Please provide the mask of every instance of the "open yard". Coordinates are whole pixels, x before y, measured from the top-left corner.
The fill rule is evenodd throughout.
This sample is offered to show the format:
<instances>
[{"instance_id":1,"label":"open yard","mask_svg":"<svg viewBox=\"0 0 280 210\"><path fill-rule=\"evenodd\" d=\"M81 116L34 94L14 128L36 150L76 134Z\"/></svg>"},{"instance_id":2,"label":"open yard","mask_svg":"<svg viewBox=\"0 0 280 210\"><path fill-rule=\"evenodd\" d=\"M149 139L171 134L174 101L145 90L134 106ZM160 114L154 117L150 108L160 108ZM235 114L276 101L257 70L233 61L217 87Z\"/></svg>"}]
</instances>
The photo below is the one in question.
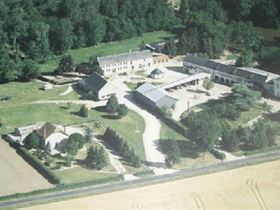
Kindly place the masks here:
<instances>
[{"instance_id":1,"label":"open yard","mask_svg":"<svg viewBox=\"0 0 280 210\"><path fill-rule=\"evenodd\" d=\"M173 35L167 32L163 31L157 31L159 32L155 32L145 33L141 36L136 37L118 42L106 43L101 43L96 46L91 47L72 50L69 50L67 53L71 55L73 58L75 63L77 64L82 62L86 62L88 61L90 57L97 56L103 56L122 53L128 52L130 50L134 51L137 50L142 42L148 43L160 41ZM58 56L47 63L40 66L42 72L51 72L57 67L60 57Z\"/></svg>"},{"instance_id":2,"label":"open yard","mask_svg":"<svg viewBox=\"0 0 280 210\"><path fill-rule=\"evenodd\" d=\"M90 111L90 116L87 118L83 118L76 114L79 110L81 106L72 104L69 110L64 103L59 105L55 104L31 104L25 105L12 107L8 106L4 108L0 108L1 123L2 121L3 125L1 130L3 134L4 133L13 132L14 128L38 123L39 122L48 122L60 124L65 125L71 125L80 124L84 123L90 127L95 131L103 133L104 129L95 129L95 122L97 121L101 122L106 127L111 127L115 129L120 135L127 139L128 143L136 152L140 157L144 159L145 155L144 150L142 139L142 135L144 130L144 121L136 112L130 111L129 114L121 119L118 119L110 115L105 112L99 111L94 110ZM136 128L138 130L136 133Z\"/></svg>"},{"instance_id":3,"label":"open yard","mask_svg":"<svg viewBox=\"0 0 280 210\"><path fill-rule=\"evenodd\" d=\"M280 160L272 162L221 172L184 179L180 180L132 189L75 199L25 208L25 210L29 210L34 209L38 210L43 209L78 209L82 210L105 209L168 209L172 210L183 209L272 209L280 209L280 201L279 197L280 193L280 167L279 169Z\"/></svg>"},{"instance_id":4,"label":"open yard","mask_svg":"<svg viewBox=\"0 0 280 210\"><path fill-rule=\"evenodd\" d=\"M53 186L34 169L19 156L14 149L10 147L8 143L1 139L0 140L0 172L1 170L0 177L0 196L8 195L10 194L27 192L35 190L49 188Z\"/></svg>"}]
</instances>

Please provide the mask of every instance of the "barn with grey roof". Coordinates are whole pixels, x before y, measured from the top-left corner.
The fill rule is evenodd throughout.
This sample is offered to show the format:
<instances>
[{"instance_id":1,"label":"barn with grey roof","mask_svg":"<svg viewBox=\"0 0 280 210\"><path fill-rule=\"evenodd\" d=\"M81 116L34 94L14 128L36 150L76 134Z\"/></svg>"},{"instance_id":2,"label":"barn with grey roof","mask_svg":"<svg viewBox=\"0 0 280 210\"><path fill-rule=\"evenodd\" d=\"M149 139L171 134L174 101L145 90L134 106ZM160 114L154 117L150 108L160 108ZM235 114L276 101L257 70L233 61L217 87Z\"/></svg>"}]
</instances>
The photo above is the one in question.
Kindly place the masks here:
<instances>
[{"instance_id":1,"label":"barn with grey roof","mask_svg":"<svg viewBox=\"0 0 280 210\"><path fill-rule=\"evenodd\" d=\"M136 91L136 96L138 100L139 101L145 105L149 107L147 108L154 109L158 108L160 109L165 108L170 109L175 107L176 103L178 100L174 98L169 96L167 91L164 90L154 86L154 85L146 83L144 83L144 84L137 88Z\"/></svg>"}]
</instances>

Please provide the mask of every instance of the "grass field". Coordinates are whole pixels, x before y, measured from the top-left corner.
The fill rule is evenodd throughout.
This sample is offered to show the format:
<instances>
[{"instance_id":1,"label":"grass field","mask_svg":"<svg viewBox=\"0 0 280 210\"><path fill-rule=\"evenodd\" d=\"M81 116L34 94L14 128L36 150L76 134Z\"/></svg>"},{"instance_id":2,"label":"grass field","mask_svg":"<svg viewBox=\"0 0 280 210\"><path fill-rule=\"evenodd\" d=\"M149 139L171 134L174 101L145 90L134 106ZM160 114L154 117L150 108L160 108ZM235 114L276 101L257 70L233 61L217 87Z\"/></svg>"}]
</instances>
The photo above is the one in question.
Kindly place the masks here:
<instances>
[{"instance_id":1,"label":"grass field","mask_svg":"<svg viewBox=\"0 0 280 210\"><path fill-rule=\"evenodd\" d=\"M149 43L153 42L160 41L173 35L169 33L164 31L158 31L156 32L145 33L141 36L140 36L118 42L106 43L101 43L96 46L86 48L82 48L73 50L69 50L66 54L70 54L73 58L75 63L77 64L82 62L86 62L88 61L90 57L96 56L100 56L109 55L128 52L130 50L134 51L137 50L142 42ZM42 72L51 72L57 67L60 57L61 56L57 56L47 63L39 66Z\"/></svg>"},{"instance_id":2,"label":"grass field","mask_svg":"<svg viewBox=\"0 0 280 210\"><path fill-rule=\"evenodd\" d=\"M59 96L59 94L64 92L68 87L69 86L55 87L50 90L45 91L41 89L43 87L43 83L39 82L29 82L25 83L15 82L11 82L9 83L0 85L0 98L5 97L10 97L12 98L8 101L0 101L0 108L2 107L6 107L16 105L20 105L23 103L29 103L34 101L43 100L50 100L54 99L67 100L71 100L78 99L79 95L74 91L68 95L63 96Z\"/></svg>"},{"instance_id":3,"label":"grass field","mask_svg":"<svg viewBox=\"0 0 280 210\"><path fill-rule=\"evenodd\" d=\"M72 209L89 210L98 209L168 209L172 210L179 209L190 209L194 210L207 209L280 209L280 202L279 198L280 192L280 177L279 179L280 170L279 166L280 160L251 166L241 168L205 175L179 180L131 189L104 194L79 198L31 207L24 208L25 210L60 209L68 210Z\"/></svg>"},{"instance_id":4,"label":"grass field","mask_svg":"<svg viewBox=\"0 0 280 210\"><path fill-rule=\"evenodd\" d=\"M1 139L0 140L0 172L1 170L0 177L0 196L2 196L17 193L29 192L35 190L49 188L53 186L45 179L34 169L18 155L14 149L10 147L8 143Z\"/></svg>"},{"instance_id":5,"label":"grass field","mask_svg":"<svg viewBox=\"0 0 280 210\"><path fill-rule=\"evenodd\" d=\"M142 136L144 129L144 120L136 113L131 110L127 116L120 119L113 118L105 113L94 110L90 111L90 114L88 118L83 118L75 114L79 111L80 105L71 105L70 109L66 109L64 104L59 105L53 104L30 104L26 105L22 104L21 106L11 106L1 107L0 110L1 121L3 125L1 129L1 133L6 133L11 132L17 127L25 126L33 124L40 122L49 122L56 123L64 125L71 125L84 123L90 121L101 121L105 127L111 127L115 129L120 135L127 139L128 143L136 152L141 158L145 157L144 149L142 140ZM94 122L86 124L95 130L102 132L104 131L104 129L100 130L94 129ZM134 132L138 121L138 128L140 132Z\"/></svg>"},{"instance_id":6,"label":"grass field","mask_svg":"<svg viewBox=\"0 0 280 210\"><path fill-rule=\"evenodd\" d=\"M178 140L176 141L180 140L184 140L187 139L178 133L173 129L172 129L164 123L162 121L161 124L161 128L160 135L160 139L161 139L165 140L163 139Z\"/></svg>"}]
</instances>

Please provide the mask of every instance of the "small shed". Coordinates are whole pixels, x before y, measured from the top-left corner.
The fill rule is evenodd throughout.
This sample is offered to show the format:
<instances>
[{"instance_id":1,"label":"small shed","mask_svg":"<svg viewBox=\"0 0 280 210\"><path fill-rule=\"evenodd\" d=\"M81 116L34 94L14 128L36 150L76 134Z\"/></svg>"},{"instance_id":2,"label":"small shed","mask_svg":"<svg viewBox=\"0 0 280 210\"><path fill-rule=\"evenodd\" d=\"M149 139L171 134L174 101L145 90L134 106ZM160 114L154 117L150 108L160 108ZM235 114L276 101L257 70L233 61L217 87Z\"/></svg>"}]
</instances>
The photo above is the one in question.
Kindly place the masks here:
<instances>
[{"instance_id":1,"label":"small shed","mask_svg":"<svg viewBox=\"0 0 280 210\"><path fill-rule=\"evenodd\" d=\"M157 68L155 69L151 72L150 77L154 79L160 79L164 77L164 73L159 69Z\"/></svg>"}]
</instances>

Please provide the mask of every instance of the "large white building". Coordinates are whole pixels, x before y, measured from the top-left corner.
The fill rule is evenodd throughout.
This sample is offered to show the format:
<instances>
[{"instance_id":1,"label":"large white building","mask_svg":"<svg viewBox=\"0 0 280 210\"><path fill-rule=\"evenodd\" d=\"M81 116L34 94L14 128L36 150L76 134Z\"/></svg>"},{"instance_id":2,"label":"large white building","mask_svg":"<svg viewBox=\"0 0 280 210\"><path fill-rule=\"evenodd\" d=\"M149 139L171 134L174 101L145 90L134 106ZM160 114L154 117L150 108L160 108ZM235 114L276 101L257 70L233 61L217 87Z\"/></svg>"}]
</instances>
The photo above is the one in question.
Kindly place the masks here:
<instances>
[{"instance_id":1,"label":"large white building","mask_svg":"<svg viewBox=\"0 0 280 210\"><path fill-rule=\"evenodd\" d=\"M246 67L241 68L223 64L213 61L192 55L187 55L183 62L183 67L185 72L192 74L202 73L202 72L211 74L212 80L229 85L233 85L235 83L245 83L249 87L264 91L276 97L280 97L280 75L275 74L258 69L254 68L244 68Z\"/></svg>"},{"instance_id":2,"label":"large white building","mask_svg":"<svg viewBox=\"0 0 280 210\"><path fill-rule=\"evenodd\" d=\"M97 60L100 66L104 72L104 75L107 76L111 75L115 73L123 73L129 71L145 70L145 69L149 67L153 64L153 59L152 54L149 50L146 50L142 51L138 51L121 54L109 56L102 57L98 57Z\"/></svg>"}]
</instances>

